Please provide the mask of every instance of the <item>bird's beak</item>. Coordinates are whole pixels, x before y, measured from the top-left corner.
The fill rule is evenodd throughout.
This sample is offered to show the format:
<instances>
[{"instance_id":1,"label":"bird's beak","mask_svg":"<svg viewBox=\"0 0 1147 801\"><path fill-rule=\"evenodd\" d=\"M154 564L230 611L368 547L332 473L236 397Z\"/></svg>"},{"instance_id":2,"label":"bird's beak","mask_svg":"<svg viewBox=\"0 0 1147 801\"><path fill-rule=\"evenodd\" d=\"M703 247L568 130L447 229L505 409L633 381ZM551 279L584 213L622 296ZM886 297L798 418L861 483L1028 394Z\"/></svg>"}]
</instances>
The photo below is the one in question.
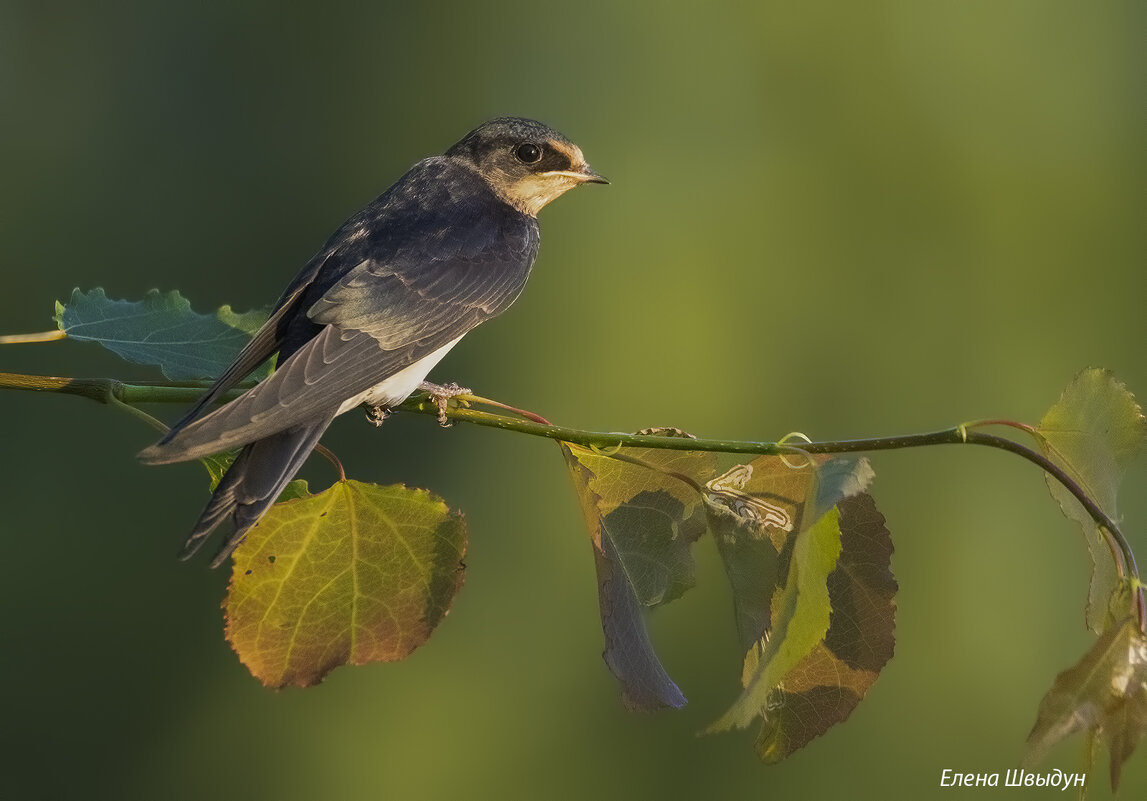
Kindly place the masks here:
<instances>
[{"instance_id":1,"label":"bird's beak","mask_svg":"<svg viewBox=\"0 0 1147 801\"><path fill-rule=\"evenodd\" d=\"M582 183L589 183L608 184L609 182L606 178L598 174L591 169L588 164L582 164L579 168L571 170L558 170L545 172L543 175L548 176L562 176L570 178Z\"/></svg>"},{"instance_id":2,"label":"bird's beak","mask_svg":"<svg viewBox=\"0 0 1147 801\"><path fill-rule=\"evenodd\" d=\"M609 181L603 176L593 171L588 164L583 167L582 174L582 181L588 183L609 184Z\"/></svg>"}]
</instances>

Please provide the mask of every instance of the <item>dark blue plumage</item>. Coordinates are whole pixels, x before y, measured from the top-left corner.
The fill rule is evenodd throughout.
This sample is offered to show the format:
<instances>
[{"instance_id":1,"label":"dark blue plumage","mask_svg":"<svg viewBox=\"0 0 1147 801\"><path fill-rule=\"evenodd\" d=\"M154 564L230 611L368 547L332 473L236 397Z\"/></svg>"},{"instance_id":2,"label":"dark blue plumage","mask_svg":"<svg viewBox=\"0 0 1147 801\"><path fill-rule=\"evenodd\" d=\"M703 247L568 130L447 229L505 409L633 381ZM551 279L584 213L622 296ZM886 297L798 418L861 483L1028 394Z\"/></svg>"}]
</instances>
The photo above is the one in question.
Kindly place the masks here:
<instances>
[{"instance_id":1,"label":"dark blue plumage","mask_svg":"<svg viewBox=\"0 0 1147 801\"><path fill-rule=\"evenodd\" d=\"M481 125L443 155L422 160L388 190L341 226L284 291L268 320L225 373L160 442L139 454L148 464L183 461L242 446L242 450L217 488L184 546L183 557L191 556L219 525L230 518L234 531L214 559L219 565L272 504L300 467L334 417L363 402L376 406L397 405L416 389L427 373L466 332L509 307L524 288L540 243L536 211L580 182L604 182L589 168L577 147L543 124L518 118L503 118ZM279 368L267 379L232 402L206 415L204 410L276 352Z\"/></svg>"}]
</instances>

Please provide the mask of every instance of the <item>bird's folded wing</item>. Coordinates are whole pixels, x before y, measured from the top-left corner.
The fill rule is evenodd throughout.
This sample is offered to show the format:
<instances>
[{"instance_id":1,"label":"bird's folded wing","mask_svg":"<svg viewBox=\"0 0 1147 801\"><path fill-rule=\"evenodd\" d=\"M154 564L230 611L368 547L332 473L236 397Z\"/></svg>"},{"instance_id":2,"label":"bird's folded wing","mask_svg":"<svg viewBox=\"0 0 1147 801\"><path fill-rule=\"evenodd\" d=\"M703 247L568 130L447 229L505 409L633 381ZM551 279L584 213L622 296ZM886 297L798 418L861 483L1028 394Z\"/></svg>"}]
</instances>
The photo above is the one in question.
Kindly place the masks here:
<instances>
[{"instance_id":1,"label":"bird's folded wing","mask_svg":"<svg viewBox=\"0 0 1147 801\"><path fill-rule=\"evenodd\" d=\"M507 269L474 273L469 291L459 292L445 303L428 291L412 288L397 273L370 274L373 287L337 285L315 305L312 320L326 326L282 364L271 376L233 402L176 430L171 438L140 453L140 458L147 463L165 463L199 458L248 443L337 409L340 405L461 336L511 302L518 295L528 273L529 262L523 262L514 273Z\"/></svg>"},{"instance_id":2,"label":"bird's folded wing","mask_svg":"<svg viewBox=\"0 0 1147 801\"><path fill-rule=\"evenodd\" d=\"M285 298L267 320L256 332L234 361L209 389L187 412L182 418L173 425L167 435L160 440L160 444L166 444L203 412L206 407L215 402L277 352L282 344L280 325L284 317L293 311L292 306L305 287L300 287L290 296Z\"/></svg>"},{"instance_id":3,"label":"bird's folded wing","mask_svg":"<svg viewBox=\"0 0 1147 801\"><path fill-rule=\"evenodd\" d=\"M287 325L321 327L317 334L296 346L289 331L284 339L270 320L223 378L231 382L273 343L285 343L279 367L268 379L226 406L178 427L164 441L141 452L140 459L151 464L194 459L248 443L339 409L341 405L460 337L481 322L505 310L520 293L528 277L539 242L537 221L508 208L495 215L471 213L468 206L457 202L417 216L420 226L407 226L396 220L378 229L379 239L336 235L334 246L318 255L312 264L323 263L323 270L305 270L305 280L295 279L296 291L285 297L276 313L290 308L300 319Z\"/></svg>"},{"instance_id":4,"label":"bird's folded wing","mask_svg":"<svg viewBox=\"0 0 1147 801\"><path fill-rule=\"evenodd\" d=\"M146 463L158 464L195 459L244 445L337 409L342 402L374 386L382 375L395 372L418 358L418 353L429 353L452 338L446 334L385 352L373 337L363 332L344 332L332 326L326 328L267 379L231 403L187 425L170 440L141 451L138 457Z\"/></svg>"},{"instance_id":5,"label":"bird's folded wing","mask_svg":"<svg viewBox=\"0 0 1147 801\"><path fill-rule=\"evenodd\" d=\"M525 285L539 242L535 221L515 218L518 225L486 226L482 237L460 225L454 233L459 243L438 242L433 248L421 243L419 249L407 249L384 262L369 258L348 271L309 308L308 315L312 322L368 332L386 348L398 347L453 325L456 318L463 314L478 314L479 322L501 313L515 300ZM455 331L454 337L465 332Z\"/></svg>"}]
</instances>

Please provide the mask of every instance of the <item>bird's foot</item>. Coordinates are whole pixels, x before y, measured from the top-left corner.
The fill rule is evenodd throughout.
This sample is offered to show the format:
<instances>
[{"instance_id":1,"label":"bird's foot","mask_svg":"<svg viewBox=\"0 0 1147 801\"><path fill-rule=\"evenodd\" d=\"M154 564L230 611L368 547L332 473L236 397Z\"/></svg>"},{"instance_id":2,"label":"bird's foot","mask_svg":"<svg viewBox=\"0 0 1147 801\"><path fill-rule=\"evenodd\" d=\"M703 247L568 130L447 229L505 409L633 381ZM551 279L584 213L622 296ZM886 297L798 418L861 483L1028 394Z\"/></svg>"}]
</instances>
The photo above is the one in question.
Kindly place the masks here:
<instances>
[{"instance_id":1,"label":"bird's foot","mask_svg":"<svg viewBox=\"0 0 1147 801\"><path fill-rule=\"evenodd\" d=\"M382 406L368 406L366 417L368 421L377 427L382 425L384 421L389 415L389 410Z\"/></svg>"},{"instance_id":2,"label":"bird's foot","mask_svg":"<svg viewBox=\"0 0 1147 801\"><path fill-rule=\"evenodd\" d=\"M454 383L440 385L425 381L420 384L419 389L430 394L430 399L436 406L438 410L437 419L441 426L448 428L451 424L446 414L449 401L459 396L471 394L471 390Z\"/></svg>"}]
</instances>

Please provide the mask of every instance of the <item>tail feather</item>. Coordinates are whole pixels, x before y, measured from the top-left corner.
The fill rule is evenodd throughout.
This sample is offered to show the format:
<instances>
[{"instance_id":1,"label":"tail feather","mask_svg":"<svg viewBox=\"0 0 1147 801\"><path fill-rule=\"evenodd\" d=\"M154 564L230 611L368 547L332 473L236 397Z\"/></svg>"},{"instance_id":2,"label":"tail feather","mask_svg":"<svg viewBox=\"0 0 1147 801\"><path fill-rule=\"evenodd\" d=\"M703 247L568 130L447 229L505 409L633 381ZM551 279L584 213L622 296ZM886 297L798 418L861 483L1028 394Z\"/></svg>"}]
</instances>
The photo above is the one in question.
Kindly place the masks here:
<instances>
[{"instance_id":1,"label":"tail feather","mask_svg":"<svg viewBox=\"0 0 1147 801\"><path fill-rule=\"evenodd\" d=\"M286 486L302 466L333 418L331 414L312 424L290 428L245 446L219 483L180 552L180 559L187 559L197 552L216 529L228 519L234 528L212 559L212 568L221 565L275 502Z\"/></svg>"}]
</instances>

